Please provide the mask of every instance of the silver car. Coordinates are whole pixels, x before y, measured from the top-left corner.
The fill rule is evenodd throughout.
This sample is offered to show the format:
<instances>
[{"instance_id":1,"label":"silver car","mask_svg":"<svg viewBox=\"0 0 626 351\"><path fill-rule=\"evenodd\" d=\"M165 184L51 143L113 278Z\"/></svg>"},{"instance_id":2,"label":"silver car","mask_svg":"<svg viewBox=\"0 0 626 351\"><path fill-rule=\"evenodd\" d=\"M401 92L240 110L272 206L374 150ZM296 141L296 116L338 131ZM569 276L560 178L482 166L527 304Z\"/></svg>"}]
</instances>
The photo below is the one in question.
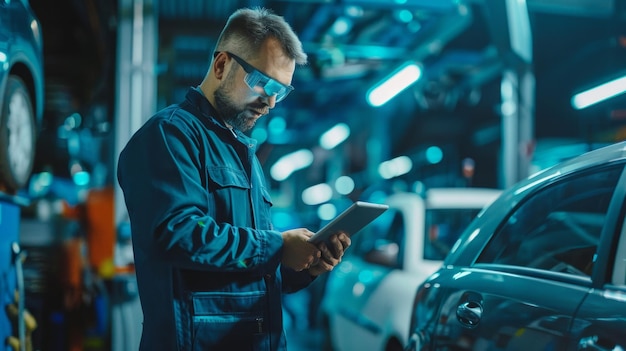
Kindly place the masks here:
<instances>
[{"instance_id":1,"label":"silver car","mask_svg":"<svg viewBox=\"0 0 626 351\"><path fill-rule=\"evenodd\" d=\"M34 165L36 141L43 113L44 96L43 48L41 27L27 0L1 0L0 5L0 190L9 193L14 193L27 183Z\"/></svg>"}]
</instances>

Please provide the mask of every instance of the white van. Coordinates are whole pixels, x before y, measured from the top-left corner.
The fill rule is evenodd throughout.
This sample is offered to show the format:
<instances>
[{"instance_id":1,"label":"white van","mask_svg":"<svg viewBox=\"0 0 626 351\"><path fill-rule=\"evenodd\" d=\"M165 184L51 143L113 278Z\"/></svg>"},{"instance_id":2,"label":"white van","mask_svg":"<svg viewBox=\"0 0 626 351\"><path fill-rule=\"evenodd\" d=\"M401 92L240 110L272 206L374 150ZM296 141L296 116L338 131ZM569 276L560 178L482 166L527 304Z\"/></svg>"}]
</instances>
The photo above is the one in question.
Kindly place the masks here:
<instances>
[{"instance_id":1,"label":"white van","mask_svg":"<svg viewBox=\"0 0 626 351\"><path fill-rule=\"evenodd\" d=\"M445 256L464 230L480 211L500 196L501 190L480 188L431 188L423 196L413 193L395 193L385 201L391 208L353 237L352 245L346 253L342 261L329 275L321 305L327 339L326 348L338 351L401 351L407 343L411 312L410 307L418 285L440 267Z\"/></svg>"}]
</instances>

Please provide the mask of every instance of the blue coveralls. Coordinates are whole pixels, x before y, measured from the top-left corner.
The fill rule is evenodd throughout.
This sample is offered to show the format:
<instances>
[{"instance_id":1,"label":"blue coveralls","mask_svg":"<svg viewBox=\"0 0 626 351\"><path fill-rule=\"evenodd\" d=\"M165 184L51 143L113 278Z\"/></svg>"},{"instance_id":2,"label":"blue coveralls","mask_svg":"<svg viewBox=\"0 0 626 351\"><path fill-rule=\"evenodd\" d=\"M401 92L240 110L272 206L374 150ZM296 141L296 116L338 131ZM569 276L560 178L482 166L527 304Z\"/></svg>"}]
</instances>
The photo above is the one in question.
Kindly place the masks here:
<instances>
[{"instance_id":1,"label":"blue coveralls","mask_svg":"<svg viewBox=\"0 0 626 351\"><path fill-rule=\"evenodd\" d=\"M270 214L271 201L261 165L255 153L256 141L239 132L229 130L216 117L216 112L198 88L190 88L184 101L159 111L136 132L120 154L117 174L124 196L131 224L136 274L144 317L140 351L235 350L286 350L286 343L282 323L281 293L297 291L308 285L313 279L307 272L296 272L280 265L283 241L280 232L273 230Z\"/></svg>"}]
</instances>

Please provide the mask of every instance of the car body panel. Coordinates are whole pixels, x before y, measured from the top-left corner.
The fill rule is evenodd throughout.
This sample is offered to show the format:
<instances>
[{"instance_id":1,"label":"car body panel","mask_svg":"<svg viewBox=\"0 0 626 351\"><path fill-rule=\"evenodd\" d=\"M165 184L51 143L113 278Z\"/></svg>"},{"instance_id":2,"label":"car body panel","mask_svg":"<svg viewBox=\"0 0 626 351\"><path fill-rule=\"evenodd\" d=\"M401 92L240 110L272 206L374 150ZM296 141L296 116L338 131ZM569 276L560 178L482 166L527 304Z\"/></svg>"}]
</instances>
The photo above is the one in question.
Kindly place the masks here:
<instances>
[{"instance_id":1,"label":"car body panel","mask_svg":"<svg viewBox=\"0 0 626 351\"><path fill-rule=\"evenodd\" d=\"M428 342L433 349L483 350L517 349L515 345L526 345L521 349L536 350L561 350L565 347L562 336L566 334L573 315L589 290L588 286L565 283L485 269L451 267L440 270L436 276L426 282L426 291L422 295L432 294L440 307L437 318L420 315L415 318L419 321L423 320L430 322L417 327L420 333L429 335L428 339L422 341L425 347ZM472 306L481 310L471 327L466 321L461 319L463 306ZM550 296L545 296L545 291L551 291Z\"/></svg>"},{"instance_id":2,"label":"car body panel","mask_svg":"<svg viewBox=\"0 0 626 351\"><path fill-rule=\"evenodd\" d=\"M43 61L43 45L42 32L39 20L34 15L27 0L10 0L0 2L0 53L6 56L6 63L0 66L0 93L4 93L4 89L9 73L15 74L28 83L34 97L36 115L38 123L41 124L44 106L44 84Z\"/></svg>"},{"instance_id":3,"label":"car body panel","mask_svg":"<svg viewBox=\"0 0 626 351\"><path fill-rule=\"evenodd\" d=\"M580 349L601 350L626 350L626 304L626 221L624 214L626 204L623 199L626 198L626 181L623 176L622 182L617 191L616 202L613 211L616 218L613 222L609 215L607 222L616 223L614 227L606 228L611 233L620 233L618 240L610 240L611 235L607 235L608 239L604 241L606 245L602 247L594 275L594 286L576 313L572 328L574 345ZM609 271L613 274L604 274Z\"/></svg>"},{"instance_id":4,"label":"car body panel","mask_svg":"<svg viewBox=\"0 0 626 351\"><path fill-rule=\"evenodd\" d=\"M472 222L445 260L441 268L422 283L416 292L412 316L409 350L622 350L626 348L626 255L626 236L624 226L626 187L626 142L620 142L561 163L534 175L508 189ZM524 239L518 242L502 240L517 237ZM527 225L535 221L537 228Z\"/></svg>"},{"instance_id":5,"label":"car body panel","mask_svg":"<svg viewBox=\"0 0 626 351\"><path fill-rule=\"evenodd\" d=\"M608 350L626 350L626 288L623 286L608 286L603 289L594 289L585 300L576 314L572 329L574 343L571 349Z\"/></svg>"}]
</instances>

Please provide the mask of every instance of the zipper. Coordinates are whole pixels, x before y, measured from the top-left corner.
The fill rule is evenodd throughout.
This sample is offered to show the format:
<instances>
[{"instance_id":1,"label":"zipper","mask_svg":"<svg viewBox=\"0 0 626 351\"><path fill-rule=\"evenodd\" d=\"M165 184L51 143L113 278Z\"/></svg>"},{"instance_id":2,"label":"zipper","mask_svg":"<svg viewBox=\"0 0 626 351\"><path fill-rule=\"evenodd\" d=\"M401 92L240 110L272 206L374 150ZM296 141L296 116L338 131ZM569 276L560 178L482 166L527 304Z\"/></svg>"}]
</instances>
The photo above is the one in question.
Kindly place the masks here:
<instances>
[{"instance_id":1,"label":"zipper","mask_svg":"<svg viewBox=\"0 0 626 351\"><path fill-rule=\"evenodd\" d=\"M257 223L255 207L256 205L253 193L255 189L250 179L250 188L248 191L249 203L251 204L250 208L251 216L251 227L255 229L257 229ZM262 201L262 199L260 200L256 200L258 201Z\"/></svg>"},{"instance_id":2,"label":"zipper","mask_svg":"<svg viewBox=\"0 0 626 351\"><path fill-rule=\"evenodd\" d=\"M269 326L267 335L268 335L269 344L271 349L274 342L272 332L273 328L272 311L272 305L275 303L272 299L272 289L271 285L272 281L272 277L271 274L265 274L264 279L266 286L267 302L266 311L268 319L268 324ZM280 336L279 339L280 341Z\"/></svg>"},{"instance_id":3,"label":"zipper","mask_svg":"<svg viewBox=\"0 0 626 351\"><path fill-rule=\"evenodd\" d=\"M258 330L256 331L260 334L264 333L263 332L263 323L264 319L262 317L258 317L256 318L257 326Z\"/></svg>"}]
</instances>

